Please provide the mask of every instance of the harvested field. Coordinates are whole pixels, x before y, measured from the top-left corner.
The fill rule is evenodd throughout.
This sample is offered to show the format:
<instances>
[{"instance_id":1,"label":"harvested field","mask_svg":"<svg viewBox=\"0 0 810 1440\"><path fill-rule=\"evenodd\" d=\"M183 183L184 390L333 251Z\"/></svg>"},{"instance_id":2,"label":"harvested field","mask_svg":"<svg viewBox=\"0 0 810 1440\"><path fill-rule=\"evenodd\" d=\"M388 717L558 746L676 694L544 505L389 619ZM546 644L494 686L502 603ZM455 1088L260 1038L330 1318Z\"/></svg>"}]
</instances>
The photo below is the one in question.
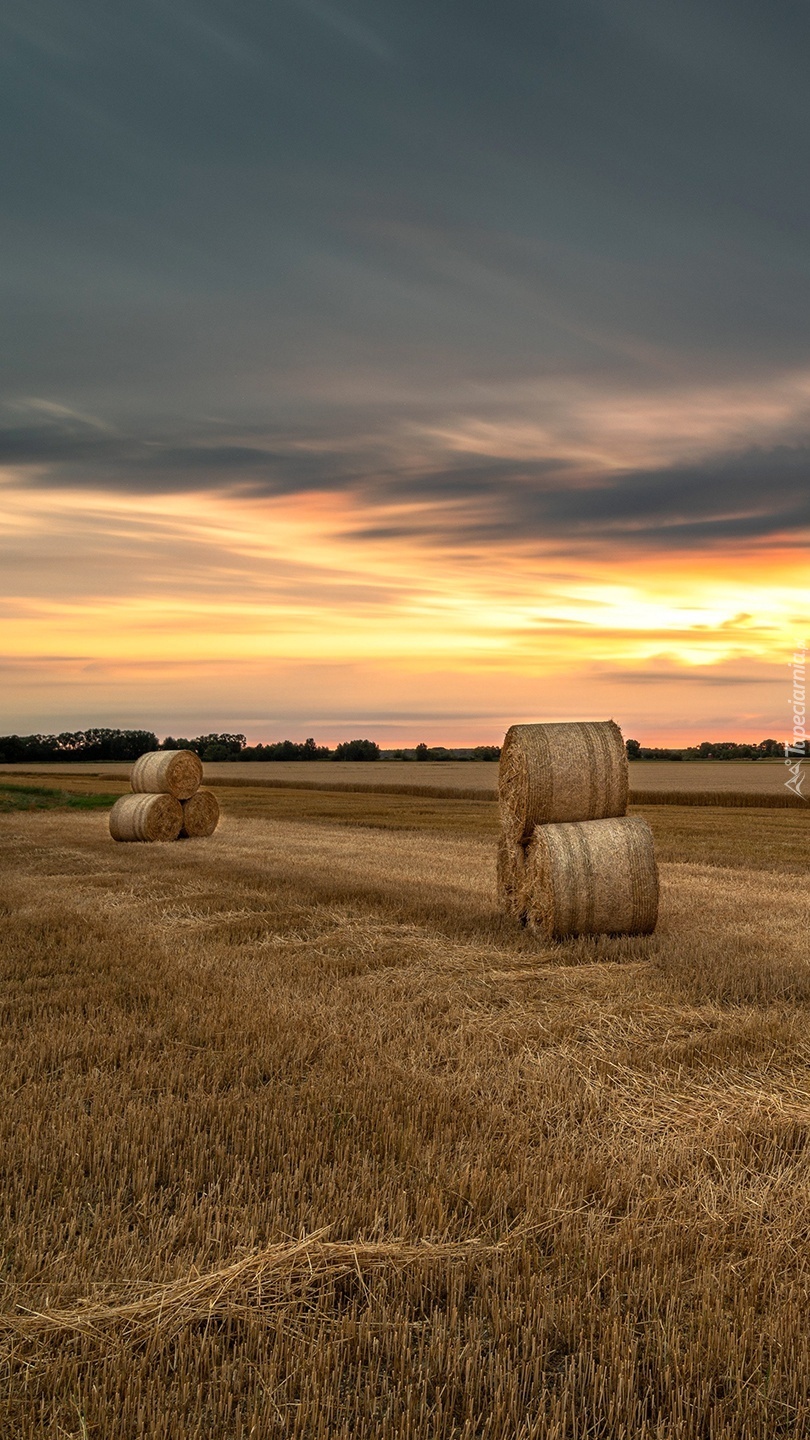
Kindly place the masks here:
<instances>
[{"instance_id":1,"label":"harvested field","mask_svg":"<svg viewBox=\"0 0 810 1440\"><path fill-rule=\"evenodd\" d=\"M397 826L394 797L222 788L223 823L211 839L166 847L114 845L102 814L48 811L0 816L0 983L5 1101L1 1118L0 1430L10 1436L118 1437L122 1440L332 1440L546 1440L626 1437L749 1440L810 1433L810 1344L804 1319L810 1264L805 1235L810 1094L807 816L790 811L651 809L662 866L661 925L653 937L541 943L494 912L495 805L430 801ZM351 813L295 817L295 806L351 804Z\"/></svg>"},{"instance_id":2,"label":"harvested field","mask_svg":"<svg viewBox=\"0 0 810 1440\"><path fill-rule=\"evenodd\" d=\"M803 810L810 808L810 789L805 797L783 787L778 791L732 791L728 790L700 791L687 789L679 790L631 790L630 798L637 805L682 805L733 808L773 808Z\"/></svg>"},{"instance_id":3,"label":"harvested field","mask_svg":"<svg viewBox=\"0 0 810 1440\"><path fill-rule=\"evenodd\" d=\"M384 761L375 763L347 762L206 762L204 784L237 781L257 783L347 787L354 789L393 787L392 793L438 791L442 794L460 792L495 797L497 790L498 762L410 762ZM648 761L631 763L629 770L631 791L727 791L781 794L787 773L782 761L774 761L684 762ZM131 768L129 764L107 763L45 764L22 767L0 764L0 774L68 775L83 774L127 778ZM804 788L810 796L810 772Z\"/></svg>"},{"instance_id":4,"label":"harvested field","mask_svg":"<svg viewBox=\"0 0 810 1440\"><path fill-rule=\"evenodd\" d=\"M419 830L496 840L499 833L498 810L494 800L440 799L422 794L401 796L365 791L341 792L243 785L216 788L223 815L388 830ZM786 813L774 808L657 806L630 805L631 813L643 815L653 830L658 856L666 860L699 862L711 865L780 868L793 873L810 867L810 806ZM60 792L47 791L63 797L46 808L64 808L80 804L111 806L118 795L129 793L127 780L73 774L63 780ZM37 791L33 779L25 790Z\"/></svg>"}]
</instances>

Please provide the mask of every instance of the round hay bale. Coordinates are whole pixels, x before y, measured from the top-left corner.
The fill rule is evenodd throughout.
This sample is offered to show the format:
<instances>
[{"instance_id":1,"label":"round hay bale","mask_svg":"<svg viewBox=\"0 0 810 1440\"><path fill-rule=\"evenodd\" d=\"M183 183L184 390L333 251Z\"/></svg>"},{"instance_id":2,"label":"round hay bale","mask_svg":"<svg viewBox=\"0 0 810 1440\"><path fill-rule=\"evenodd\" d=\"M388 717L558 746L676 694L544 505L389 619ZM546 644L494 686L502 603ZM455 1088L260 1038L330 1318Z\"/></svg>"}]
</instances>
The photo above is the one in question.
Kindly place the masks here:
<instances>
[{"instance_id":1,"label":"round hay bale","mask_svg":"<svg viewBox=\"0 0 810 1440\"><path fill-rule=\"evenodd\" d=\"M636 816L609 819L538 826L527 851L527 871L524 891L528 924L550 938L592 934L649 934L656 928L659 888L652 833L646 821Z\"/></svg>"},{"instance_id":2,"label":"round hay bale","mask_svg":"<svg viewBox=\"0 0 810 1440\"><path fill-rule=\"evenodd\" d=\"M627 755L620 729L613 721L513 725L508 731L503 744L499 770L499 801L503 830L514 843L528 843L537 824L580 821L621 816L626 813L629 783Z\"/></svg>"},{"instance_id":3,"label":"round hay bale","mask_svg":"<svg viewBox=\"0 0 810 1440\"><path fill-rule=\"evenodd\" d=\"M169 794L134 794L121 796L112 808L109 818L110 833L115 841L173 841L178 837L183 821L183 813L181 803Z\"/></svg>"},{"instance_id":4,"label":"round hay bale","mask_svg":"<svg viewBox=\"0 0 810 1440\"><path fill-rule=\"evenodd\" d=\"M147 752L136 760L131 773L131 787L134 793L166 793L179 800L189 799L200 786L202 779L202 763L194 751L185 750Z\"/></svg>"},{"instance_id":5,"label":"round hay bale","mask_svg":"<svg viewBox=\"0 0 810 1440\"><path fill-rule=\"evenodd\" d=\"M220 811L216 796L208 789L199 789L192 797L182 802L183 822L180 838L193 838L210 836L216 828L219 820Z\"/></svg>"},{"instance_id":6,"label":"round hay bale","mask_svg":"<svg viewBox=\"0 0 810 1440\"><path fill-rule=\"evenodd\" d=\"M512 842L505 834L501 833L497 848L497 891L499 907L504 913L522 918L525 912L526 851L524 846Z\"/></svg>"}]
</instances>

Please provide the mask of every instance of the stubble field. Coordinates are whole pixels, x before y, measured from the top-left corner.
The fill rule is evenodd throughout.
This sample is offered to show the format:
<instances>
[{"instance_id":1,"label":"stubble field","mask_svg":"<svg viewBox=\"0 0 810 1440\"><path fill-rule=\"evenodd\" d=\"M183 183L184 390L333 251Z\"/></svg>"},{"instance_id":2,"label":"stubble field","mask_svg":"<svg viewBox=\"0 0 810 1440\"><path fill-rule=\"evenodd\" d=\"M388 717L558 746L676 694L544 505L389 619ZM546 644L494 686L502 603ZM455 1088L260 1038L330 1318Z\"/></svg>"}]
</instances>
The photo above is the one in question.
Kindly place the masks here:
<instances>
[{"instance_id":1,"label":"stubble field","mask_svg":"<svg viewBox=\"0 0 810 1440\"><path fill-rule=\"evenodd\" d=\"M810 1188L810 967L807 955L810 825L806 811L649 807L662 865L662 919L655 937L543 944L499 918L494 907L494 806L484 800L218 788L224 821L213 839L165 846L114 846L102 812L67 808L68 799L0 815L0 970L4 1095L0 1126L0 1430L7 1435L234 1440L249 1437L490 1440L810 1436ZM91 796L103 783L76 776L60 793Z\"/></svg>"},{"instance_id":2,"label":"stubble field","mask_svg":"<svg viewBox=\"0 0 810 1440\"><path fill-rule=\"evenodd\" d=\"M358 762L218 762L205 764L208 783L219 785L254 783L257 787L310 786L321 789L334 786L356 790L431 791L494 797L497 785L498 762L439 762L419 763L388 760L373 764ZM634 791L760 793L782 797L789 773L781 759L760 761L634 762L630 767L630 786ZM128 763L106 762L44 762L24 766L26 772L42 778L78 775L126 779L131 767ZM13 783L23 767L0 762L0 777ZM804 785L810 795L810 780Z\"/></svg>"}]
</instances>

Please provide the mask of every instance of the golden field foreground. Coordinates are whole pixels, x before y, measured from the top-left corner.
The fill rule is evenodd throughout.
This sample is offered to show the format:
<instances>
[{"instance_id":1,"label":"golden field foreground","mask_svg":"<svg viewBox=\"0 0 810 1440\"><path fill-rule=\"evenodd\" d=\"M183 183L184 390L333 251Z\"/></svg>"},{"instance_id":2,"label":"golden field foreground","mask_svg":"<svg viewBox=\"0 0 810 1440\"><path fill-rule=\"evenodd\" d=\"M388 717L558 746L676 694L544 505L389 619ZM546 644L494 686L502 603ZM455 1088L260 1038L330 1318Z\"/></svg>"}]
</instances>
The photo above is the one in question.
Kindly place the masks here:
<instances>
[{"instance_id":1,"label":"golden field foreground","mask_svg":"<svg viewBox=\"0 0 810 1440\"><path fill-rule=\"evenodd\" d=\"M213 838L167 846L113 845L104 811L71 811L102 783L76 777L46 810L0 814L0 981L5 1104L0 1119L0 1434L140 1440L240 1440L244 1437L496 1440L810 1436L810 966L807 955L810 818L806 812L649 807L662 861L662 921L655 937L542 944L497 917L494 906L494 805L480 801L220 788L223 824Z\"/></svg>"}]
</instances>

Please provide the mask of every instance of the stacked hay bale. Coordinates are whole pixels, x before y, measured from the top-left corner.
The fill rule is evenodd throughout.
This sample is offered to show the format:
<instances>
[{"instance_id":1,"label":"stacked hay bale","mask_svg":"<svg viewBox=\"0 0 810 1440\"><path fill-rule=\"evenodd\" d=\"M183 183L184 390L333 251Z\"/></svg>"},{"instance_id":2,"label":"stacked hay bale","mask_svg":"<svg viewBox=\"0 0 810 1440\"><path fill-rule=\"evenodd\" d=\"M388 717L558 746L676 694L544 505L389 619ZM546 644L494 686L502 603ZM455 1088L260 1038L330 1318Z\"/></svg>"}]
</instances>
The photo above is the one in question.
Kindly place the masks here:
<instances>
[{"instance_id":1,"label":"stacked hay bale","mask_svg":"<svg viewBox=\"0 0 810 1440\"><path fill-rule=\"evenodd\" d=\"M134 764L130 779L133 793L120 797L109 815L110 834L116 841L170 841L180 838L210 836L216 828L219 817L218 803L212 792L201 789L202 765L196 753L190 750L152 752L142 755Z\"/></svg>"},{"instance_id":2,"label":"stacked hay bale","mask_svg":"<svg viewBox=\"0 0 810 1440\"><path fill-rule=\"evenodd\" d=\"M499 901L503 909L549 938L606 933L647 934L655 929L658 905L658 878L651 831L644 820L626 815L629 785L626 749L619 727L610 721L512 726L504 739L499 774L501 825L497 866Z\"/></svg>"}]
</instances>

